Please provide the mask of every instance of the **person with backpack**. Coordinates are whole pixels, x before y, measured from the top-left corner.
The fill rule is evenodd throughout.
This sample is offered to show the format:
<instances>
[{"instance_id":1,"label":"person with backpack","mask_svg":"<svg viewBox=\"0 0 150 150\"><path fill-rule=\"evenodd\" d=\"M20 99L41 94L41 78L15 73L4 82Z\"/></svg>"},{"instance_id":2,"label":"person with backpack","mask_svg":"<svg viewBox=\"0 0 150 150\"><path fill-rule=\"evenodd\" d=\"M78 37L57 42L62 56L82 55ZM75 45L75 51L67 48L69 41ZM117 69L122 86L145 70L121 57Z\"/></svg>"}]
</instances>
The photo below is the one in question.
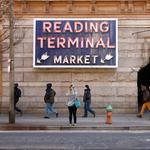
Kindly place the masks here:
<instances>
[{"instance_id":1,"label":"person with backpack","mask_svg":"<svg viewBox=\"0 0 150 150\"><path fill-rule=\"evenodd\" d=\"M58 116L58 112L53 108L54 102L54 100L56 93L52 88L52 84L50 83L47 84L46 92L44 97L44 101L46 105L45 108L45 114L44 118L48 119L49 117L49 113L55 113L57 118Z\"/></svg>"},{"instance_id":2,"label":"person with backpack","mask_svg":"<svg viewBox=\"0 0 150 150\"><path fill-rule=\"evenodd\" d=\"M89 112L94 115L92 116L95 117L95 111L91 109L91 90L89 86L90 85L85 85L84 93L83 97L84 109L84 115L81 117L88 117L88 112Z\"/></svg>"},{"instance_id":3,"label":"person with backpack","mask_svg":"<svg viewBox=\"0 0 150 150\"><path fill-rule=\"evenodd\" d=\"M137 117L142 118L144 114L144 112L146 108L150 111L150 86L148 87L147 87L143 85L141 85L141 89L143 94L143 101L144 103L143 104L140 112L137 116Z\"/></svg>"},{"instance_id":4,"label":"person with backpack","mask_svg":"<svg viewBox=\"0 0 150 150\"><path fill-rule=\"evenodd\" d=\"M19 112L22 117L23 112L22 111L19 107L16 106L18 102L20 97L21 97L21 90L17 87L19 86L18 83L15 83L14 86L14 107L15 111Z\"/></svg>"}]
</instances>

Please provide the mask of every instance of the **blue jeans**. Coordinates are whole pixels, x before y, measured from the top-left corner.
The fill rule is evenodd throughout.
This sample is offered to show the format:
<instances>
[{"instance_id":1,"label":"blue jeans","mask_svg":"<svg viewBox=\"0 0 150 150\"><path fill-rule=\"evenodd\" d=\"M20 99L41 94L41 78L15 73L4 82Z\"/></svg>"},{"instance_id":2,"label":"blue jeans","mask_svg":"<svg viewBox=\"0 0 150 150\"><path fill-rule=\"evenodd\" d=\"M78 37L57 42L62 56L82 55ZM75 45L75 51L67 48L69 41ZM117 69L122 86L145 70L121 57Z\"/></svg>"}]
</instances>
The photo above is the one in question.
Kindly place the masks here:
<instances>
[{"instance_id":1,"label":"blue jeans","mask_svg":"<svg viewBox=\"0 0 150 150\"><path fill-rule=\"evenodd\" d=\"M96 112L91 109L91 102L84 102L84 116L87 117L88 116L88 112L89 112L94 115L95 113Z\"/></svg>"},{"instance_id":2,"label":"blue jeans","mask_svg":"<svg viewBox=\"0 0 150 150\"><path fill-rule=\"evenodd\" d=\"M49 113L57 113L57 111L53 108L53 104L49 103L46 103L45 112L47 117L48 115L49 117Z\"/></svg>"}]
</instances>

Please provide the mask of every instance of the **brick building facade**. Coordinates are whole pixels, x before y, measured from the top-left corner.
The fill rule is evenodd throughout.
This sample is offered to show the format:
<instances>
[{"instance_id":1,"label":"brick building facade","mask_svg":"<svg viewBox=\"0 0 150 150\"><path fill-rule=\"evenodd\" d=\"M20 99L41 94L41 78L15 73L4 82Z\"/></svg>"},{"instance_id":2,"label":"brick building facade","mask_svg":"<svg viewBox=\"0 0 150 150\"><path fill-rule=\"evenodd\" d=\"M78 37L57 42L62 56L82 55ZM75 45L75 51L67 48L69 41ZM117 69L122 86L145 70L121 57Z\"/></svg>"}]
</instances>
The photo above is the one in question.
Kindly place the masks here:
<instances>
[{"instance_id":1,"label":"brick building facade","mask_svg":"<svg viewBox=\"0 0 150 150\"><path fill-rule=\"evenodd\" d=\"M108 104L112 104L114 113L136 113L138 105L138 90L137 83L138 81L137 74L140 68L148 63L150 55L150 1L148 0L124 0L126 1L114 0L109 1L107 0L102 1L100 0L14 0L14 9L16 21L15 26L16 29L23 29L25 36L23 40L18 44L14 48L15 79L15 82L18 82L22 90L22 97L19 103L19 105L25 113L43 113L44 109L43 97L45 92L46 83L51 82L57 93L56 98L56 107L59 112L65 113L67 110L65 104L66 98L65 94L71 82L73 82L77 88L80 98L82 99L84 87L85 84L89 84L92 90L92 105L98 114L101 114L105 112L105 106ZM37 69L33 68L33 18L118 18L118 66L116 69L102 68L97 69L91 68L41 68ZM9 85L9 81L7 69L7 62L2 62L1 73L2 80L1 88L0 111L3 113L8 111L9 101L9 93L8 89ZM8 53L4 52L1 56L5 59L8 59ZM14 34L15 38L19 38L20 34ZM7 29L7 23L2 25ZM82 113L83 109L79 109L80 113Z\"/></svg>"}]
</instances>

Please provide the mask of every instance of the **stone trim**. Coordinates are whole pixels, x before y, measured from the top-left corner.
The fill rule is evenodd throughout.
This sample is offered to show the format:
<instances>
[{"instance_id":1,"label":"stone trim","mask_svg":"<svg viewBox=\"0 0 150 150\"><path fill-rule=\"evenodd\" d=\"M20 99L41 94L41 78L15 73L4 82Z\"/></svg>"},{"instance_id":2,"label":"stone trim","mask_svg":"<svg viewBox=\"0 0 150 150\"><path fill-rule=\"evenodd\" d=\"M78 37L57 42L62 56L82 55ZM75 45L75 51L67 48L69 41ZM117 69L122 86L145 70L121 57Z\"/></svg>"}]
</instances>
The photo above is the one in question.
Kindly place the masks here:
<instances>
[{"instance_id":1,"label":"stone trim","mask_svg":"<svg viewBox=\"0 0 150 150\"><path fill-rule=\"evenodd\" d=\"M94 14L99 15L114 15L121 16L119 15L125 16L129 18L132 15L144 15L146 18L146 15L150 15L150 0L127 0L123 1L119 0L110 0L112 1L104 0L105 1L97 0L48 0L15 0L15 8L14 8L16 16L20 17L24 16L25 17L34 17L37 15L45 16L56 15L60 14L61 15L90 15Z\"/></svg>"}]
</instances>

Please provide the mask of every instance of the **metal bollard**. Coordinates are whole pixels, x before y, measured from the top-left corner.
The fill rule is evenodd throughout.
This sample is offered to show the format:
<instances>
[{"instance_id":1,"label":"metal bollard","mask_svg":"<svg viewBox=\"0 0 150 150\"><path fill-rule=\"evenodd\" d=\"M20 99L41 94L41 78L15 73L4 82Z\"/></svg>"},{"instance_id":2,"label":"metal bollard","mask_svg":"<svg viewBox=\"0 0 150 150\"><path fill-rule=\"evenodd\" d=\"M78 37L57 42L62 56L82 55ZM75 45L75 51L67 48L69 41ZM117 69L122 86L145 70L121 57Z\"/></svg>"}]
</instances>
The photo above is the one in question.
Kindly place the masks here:
<instances>
[{"instance_id":1,"label":"metal bollard","mask_svg":"<svg viewBox=\"0 0 150 150\"><path fill-rule=\"evenodd\" d=\"M106 110L106 124L112 124L112 106L111 105L107 105Z\"/></svg>"}]
</instances>

